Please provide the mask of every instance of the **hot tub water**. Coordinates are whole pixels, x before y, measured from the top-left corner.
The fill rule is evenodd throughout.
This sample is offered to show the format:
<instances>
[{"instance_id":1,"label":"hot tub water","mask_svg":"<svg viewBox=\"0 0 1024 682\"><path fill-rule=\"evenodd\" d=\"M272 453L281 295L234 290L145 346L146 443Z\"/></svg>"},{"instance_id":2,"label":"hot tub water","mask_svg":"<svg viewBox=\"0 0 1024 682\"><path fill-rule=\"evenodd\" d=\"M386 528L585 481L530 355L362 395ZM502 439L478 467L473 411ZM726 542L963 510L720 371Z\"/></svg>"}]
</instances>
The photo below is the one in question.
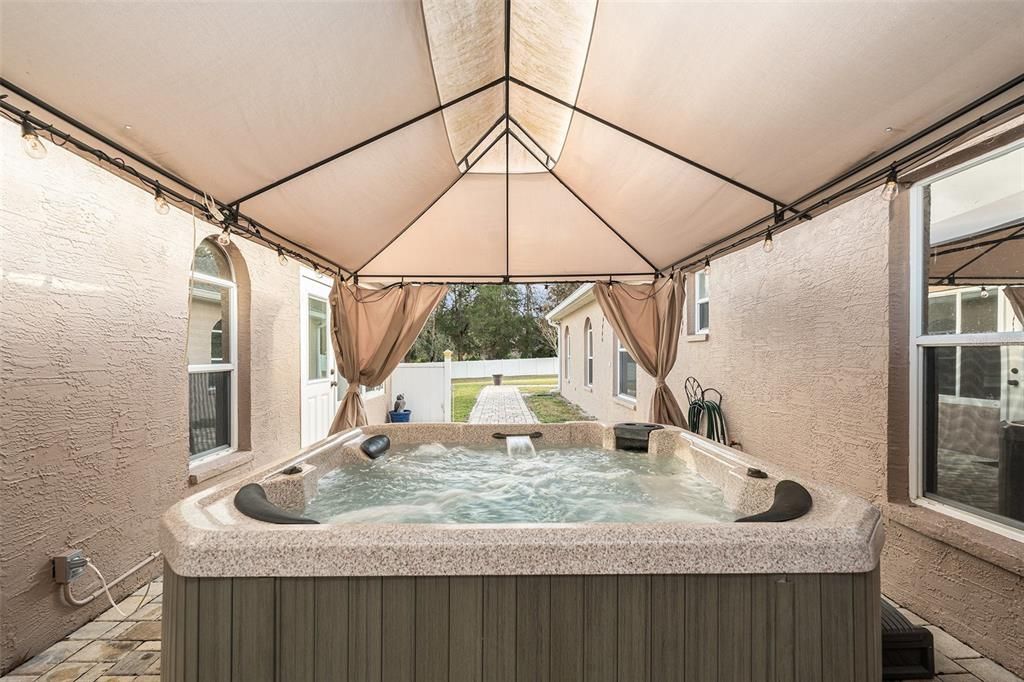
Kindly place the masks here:
<instances>
[{"instance_id":1,"label":"hot tub water","mask_svg":"<svg viewBox=\"0 0 1024 682\"><path fill-rule=\"evenodd\" d=\"M738 516L724 505L722 491L691 470L676 456L606 451L589 447L545 449L533 453L528 437L512 457L503 449L472 448L460 445L425 444L400 447L381 459L348 465L328 473L319 480L317 496L306 506L306 515L323 523L548 523L625 522L729 522Z\"/></svg>"}]
</instances>

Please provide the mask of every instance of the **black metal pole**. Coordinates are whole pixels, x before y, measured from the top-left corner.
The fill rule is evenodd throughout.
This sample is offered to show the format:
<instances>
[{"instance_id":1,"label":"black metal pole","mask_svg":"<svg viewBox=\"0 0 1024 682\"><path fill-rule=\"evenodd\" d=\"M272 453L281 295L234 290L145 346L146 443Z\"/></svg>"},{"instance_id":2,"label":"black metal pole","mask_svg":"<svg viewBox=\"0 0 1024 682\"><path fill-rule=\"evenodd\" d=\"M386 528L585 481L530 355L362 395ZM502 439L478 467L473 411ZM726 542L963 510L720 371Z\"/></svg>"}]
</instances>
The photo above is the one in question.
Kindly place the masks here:
<instances>
[{"instance_id":1,"label":"black metal pole","mask_svg":"<svg viewBox=\"0 0 1024 682\"><path fill-rule=\"evenodd\" d=\"M39 130L58 136L65 141L58 146L69 144L85 154L89 154L138 180L142 184L150 188L155 192L158 186L161 193L177 202L199 210L205 216L208 210L205 204L184 194L170 185L160 184L158 179L144 175L121 159L110 156L107 152L56 128L51 124L0 99L0 110L6 111L11 117L27 121ZM298 242L279 235L255 220L224 205L220 202L216 202L228 216L222 225L231 228L237 233L270 246L293 258L307 262L314 267L327 269L327 265L341 273L349 272L335 262ZM142 165L153 170L152 165L144 159L137 159L134 154L111 141L110 147L125 154ZM196 195L203 195L203 191L181 182L172 174L165 176L175 183L180 184ZM83 131L99 140L104 144L109 144L102 134L91 132L87 125ZM264 231L282 240L277 242L265 236ZM59 110L54 110L57 117L65 118ZM155 170L158 174L163 175L163 171ZM73 119L68 123L76 125ZM40 106L48 111L49 107Z\"/></svg>"},{"instance_id":2,"label":"black metal pole","mask_svg":"<svg viewBox=\"0 0 1024 682\"><path fill-rule=\"evenodd\" d=\"M622 134L640 142L691 166L699 170L772 204L785 205L781 200L774 198L722 173L639 135L608 120L548 93L541 89L515 77L510 77L511 81L571 110L606 126Z\"/></svg>"},{"instance_id":3,"label":"black metal pole","mask_svg":"<svg viewBox=\"0 0 1024 682\"><path fill-rule=\"evenodd\" d=\"M605 219L552 169L545 166L548 173L557 181L581 204L641 259L652 268L653 273L659 272L659 268L639 250ZM537 155L511 130L510 135L516 139L538 162L543 163ZM517 123L516 125L525 133L527 132Z\"/></svg>"},{"instance_id":4,"label":"black metal pole","mask_svg":"<svg viewBox=\"0 0 1024 682\"><path fill-rule=\"evenodd\" d=\"M501 83L505 82L505 78L498 78L450 101L433 108L386 130L292 173L231 202L233 204L240 204L279 186L347 155L394 133L443 111L449 107L461 102L485 91Z\"/></svg>"},{"instance_id":5,"label":"black metal pole","mask_svg":"<svg viewBox=\"0 0 1024 682\"><path fill-rule=\"evenodd\" d=\"M353 275L357 275L368 265L411 228L416 222L451 190L486 154L502 138L499 134L484 150L474 161L468 164L465 171L460 170L459 175L438 195L395 235L389 240L367 260L353 271Z\"/></svg>"}]
</instances>

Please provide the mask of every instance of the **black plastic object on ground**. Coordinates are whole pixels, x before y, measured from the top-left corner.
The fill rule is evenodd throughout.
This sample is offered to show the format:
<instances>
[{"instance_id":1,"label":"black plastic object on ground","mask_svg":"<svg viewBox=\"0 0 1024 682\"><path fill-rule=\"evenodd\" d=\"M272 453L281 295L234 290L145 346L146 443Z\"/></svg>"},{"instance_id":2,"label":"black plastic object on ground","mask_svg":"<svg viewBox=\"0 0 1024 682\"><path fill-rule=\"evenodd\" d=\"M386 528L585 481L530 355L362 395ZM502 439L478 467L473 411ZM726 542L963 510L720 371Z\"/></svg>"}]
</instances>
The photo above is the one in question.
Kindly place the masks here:
<instances>
[{"instance_id":1,"label":"black plastic object on ground","mask_svg":"<svg viewBox=\"0 0 1024 682\"><path fill-rule=\"evenodd\" d=\"M933 635L925 628L911 624L896 608L883 599L881 606L883 680L932 679L935 673Z\"/></svg>"},{"instance_id":2,"label":"black plastic object on ground","mask_svg":"<svg viewBox=\"0 0 1024 682\"><path fill-rule=\"evenodd\" d=\"M792 480L782 480L776 486L773 504L767 511L757 514L737 519L736 522L783 522L799 518L805 515L812 507L812 497L805 487Z\"/></svg>"},{"instance_id":3,"label":"black plastic object on ground","mask_svg":"<svg viewBox=\"0 0 1024 682\"><path fill-rule=\"evenodd\" d=\"M615 449L636 452L648 452L650 433L655 430L664 429L662 425L647 423L622 423L614 425L615 443Z\"/></svg>"},{"instance_id":4,"label":"black plastic object on ground","mask_svg":"<svg viewBox=\"0 0 1024 682\"><path fill-rule=\"evenodd\" d=\"M369 437L360 444L361 451L371 459L376 459L386 454L390 448L391 443L388 436L382 434Z\"/></svg>"},{"instance_id":5,"label":"black plastic object on ground","mask_svg":"<svg viewBox=\"0 0 1024 682\"><path fill-rule=\"evenodd\" d=\"M998 473L998 500L997 509L999 514L1020 521L1024 521L1024 470L1024 422L1001 422L1002 435L1000 445Z\"/></svg>"},{"instance_id":6,"label":"black plastic object on ground","mask_svg":"<svg viewBox=\"0 0 1024 682\"><path fill-rule=\"evenodd\" d=\"M242 487L236 494L234 498L234 505L239 512L251 518L261 521L277 524L318 524L315 520L287 511L275 505L267 499L266 493L263 487L256 483L251 483Z\"/></svg>"}]
</instances>

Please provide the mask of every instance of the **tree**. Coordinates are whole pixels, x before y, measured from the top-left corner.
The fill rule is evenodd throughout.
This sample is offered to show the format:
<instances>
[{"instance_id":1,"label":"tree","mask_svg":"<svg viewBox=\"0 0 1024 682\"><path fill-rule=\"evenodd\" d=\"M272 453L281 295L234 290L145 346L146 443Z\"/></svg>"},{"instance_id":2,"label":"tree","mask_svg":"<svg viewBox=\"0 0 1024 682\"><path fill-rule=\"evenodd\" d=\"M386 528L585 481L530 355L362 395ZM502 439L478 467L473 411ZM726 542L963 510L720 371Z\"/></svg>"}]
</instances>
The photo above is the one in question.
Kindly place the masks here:
<instances>
[{"instance_id":1,"label":"tree","mask_svg":"<svg viewBox=\"0 0 1024 682\"><path fill-rule=\"evenodd\" d=\"M452 349L455 360L488 359L504 359L512 357L547 357L557 352L557 331L548 324L543 316L578 288L576 284L561 283L550 285L451 285L446 296L430 316L407 357L408 362L442 361L444 349Z\"/></svg>"}]
</instances>

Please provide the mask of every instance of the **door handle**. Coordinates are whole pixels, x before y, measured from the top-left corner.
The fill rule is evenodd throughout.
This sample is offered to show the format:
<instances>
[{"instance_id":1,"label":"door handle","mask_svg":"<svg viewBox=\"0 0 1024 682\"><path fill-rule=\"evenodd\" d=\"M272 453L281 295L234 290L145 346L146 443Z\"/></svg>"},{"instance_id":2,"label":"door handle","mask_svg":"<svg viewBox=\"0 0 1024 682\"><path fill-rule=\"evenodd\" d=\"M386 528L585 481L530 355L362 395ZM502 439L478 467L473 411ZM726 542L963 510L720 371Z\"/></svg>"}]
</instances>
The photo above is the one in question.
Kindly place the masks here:
<instances>
[{"instance_id":1,"label":"door handle","mask_svg":"<svg viewBox=\"0 0 1024 682\"><path fill-rule=\"evenodd\" d=\"M1006 383L1010 386L1015 387L1020 385L1020 380L1010 379Z\"/></svg>"},{"instance_id":2,"label":"door handle","mask_svg":"<svg viewBox=\"0 0 1024 682\"><path fill-rule=\"evenodd\" d=\"M333 381L333 379L330 383L330 386L333 387L337 387L338 383L337 381Z\"/></svg>"}]
</instances>

